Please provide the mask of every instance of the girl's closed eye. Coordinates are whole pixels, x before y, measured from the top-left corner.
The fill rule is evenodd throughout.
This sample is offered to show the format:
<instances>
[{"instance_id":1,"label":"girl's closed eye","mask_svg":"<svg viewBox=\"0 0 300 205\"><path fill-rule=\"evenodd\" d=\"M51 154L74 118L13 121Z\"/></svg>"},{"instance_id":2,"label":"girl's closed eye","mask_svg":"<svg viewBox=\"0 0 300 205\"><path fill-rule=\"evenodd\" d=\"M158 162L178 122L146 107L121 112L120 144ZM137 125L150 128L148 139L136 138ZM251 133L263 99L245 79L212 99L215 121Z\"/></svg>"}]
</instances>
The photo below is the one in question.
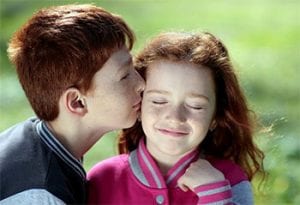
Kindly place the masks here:
<instances>
[{"instance_id":1,"label":"girl's closed eye","mask_svg":"<svg viewBox=\"0 0 300 205\"><path fill-rule=\"evenodd\" d=\"M167 103L167 101L165 100L152 100L152 103L158 105L162 105Z\"/></svg>"},{"instance_id":2,"label":"girl's closed eye","mask_svg":"<svg viewBox=\"0 0 300 205\"><path fill-rule=\"evenodd\" d=\"M158 105L162 105L167 103L168 101L166 99L154 97L149 97L148 100L148 102L152 103L150 104ZM147 96L143 96L146 97L147 99Z\"/></svg>"},{"instance_id":3,"label":"girl's closed eye","mask_svg":"<svg viewBox=\"0 0 300 205\"><path fill-rule=\"evenodd\" d=\"M197 105L186 105L190 108L196 110L202 110L203 108L203 106Z\"/></svg>"},{"instance_id":4,"label":"girl's closed eye","mask_svg":"<svg viewBox=\"0 0 300 205\"><path fill-rule=\"evenodd\" d=\"M186 107L193 110L198 111L205 110L203 109L207 108L207 105L206 105L202 103L186 103Z\"/></svg>"}]
</instances>

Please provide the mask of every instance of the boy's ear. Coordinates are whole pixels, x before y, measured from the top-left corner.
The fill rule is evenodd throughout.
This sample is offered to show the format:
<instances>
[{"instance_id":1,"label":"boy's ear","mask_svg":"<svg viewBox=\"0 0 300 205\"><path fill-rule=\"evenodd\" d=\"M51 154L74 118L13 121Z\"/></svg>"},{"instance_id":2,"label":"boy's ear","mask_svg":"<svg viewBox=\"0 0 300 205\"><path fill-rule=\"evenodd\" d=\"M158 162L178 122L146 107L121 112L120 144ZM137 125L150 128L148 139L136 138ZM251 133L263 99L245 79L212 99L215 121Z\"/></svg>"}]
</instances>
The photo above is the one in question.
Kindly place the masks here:
<instances>
[{"instance_id":1,"label":"boy's ear","mask_svg":"<svg viewBox=\"0 0 300 205\"><path fill-rule=\"evenodd\" d=\"M87 106L84 98L79 90L75 88L69 88L64 92L63 97L64 106L66 107L68 111L74 113L74 114L83 115L87 112Z\"/></svg>"}]
</instances>

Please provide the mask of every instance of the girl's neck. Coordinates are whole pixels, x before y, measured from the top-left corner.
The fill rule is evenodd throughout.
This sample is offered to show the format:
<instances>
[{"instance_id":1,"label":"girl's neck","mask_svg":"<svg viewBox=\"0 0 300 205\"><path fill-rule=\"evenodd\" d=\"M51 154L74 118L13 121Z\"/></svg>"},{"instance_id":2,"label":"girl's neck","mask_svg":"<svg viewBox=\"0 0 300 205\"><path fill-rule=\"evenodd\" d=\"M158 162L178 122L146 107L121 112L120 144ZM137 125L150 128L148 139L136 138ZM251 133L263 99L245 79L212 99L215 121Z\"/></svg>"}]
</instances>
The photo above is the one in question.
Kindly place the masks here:
<instances>
[{"instance_id":1,"label":"girl's neck","mask_svg":"<svg viewBox=\"0 0 300 205\"><path fill-rule=\"evenodd\" d=\"M173 164L168 164L163 162L159 162L157 159L156 161L161 172L163 176L167 175L168 171L173 167L175 163Z\"/></svg>"},{"instance_id":2,"label":"girl's neck","mask_svg":"<svg viewBox=\"0 0 300 205\"><path fill-rule=\"evenodd\" d=\"M156 147L150 147L146 145L148 151L156 162L161 172L164 176L167 175L167 174L171 168L175 166L176 163L180 161L183 157L194 151L194 149L184 153L177 153L179 154L173 153L174 154L164 152L160 150Z\"/></svg>"},{"instance_id":3,"label":"girl's neck","mask_svg":"<svg viewBox=\"0 0 300 205\"><path fill-rule=\"evenodd\" d=\"M182 155L171 155L164 153L155 154L157 153L155 152L151 152L149 149L149 151L151 155L155 160L156 161L158 166L160 170L163 175L163 176L167 175L168 171L184 156Z\"/></svg>"}]
</instances>

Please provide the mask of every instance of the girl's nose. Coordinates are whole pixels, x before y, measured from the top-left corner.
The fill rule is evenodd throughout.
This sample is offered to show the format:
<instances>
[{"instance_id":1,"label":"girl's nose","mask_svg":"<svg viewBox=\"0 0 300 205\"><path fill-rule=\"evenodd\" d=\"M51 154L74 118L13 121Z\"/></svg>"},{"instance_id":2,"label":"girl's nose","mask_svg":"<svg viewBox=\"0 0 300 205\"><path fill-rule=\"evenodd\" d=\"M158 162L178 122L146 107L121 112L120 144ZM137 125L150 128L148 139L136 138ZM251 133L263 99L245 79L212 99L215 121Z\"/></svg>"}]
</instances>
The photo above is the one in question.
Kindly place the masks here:
<instances>
[{"instance_id":1,"label":"girl's nose","mask_svg":"<svg viewBox=\"0 0 300 205\"><path fill-rule=\"evenodd\" d=\"M179 106L174 106L167 108L169 110L166 110L166 115L165 115L167 120L175 123L181 123L186 122L187 118L186 115L187 115L185 107L182 105L177 105Z\"/></svg>"}]
</instances>

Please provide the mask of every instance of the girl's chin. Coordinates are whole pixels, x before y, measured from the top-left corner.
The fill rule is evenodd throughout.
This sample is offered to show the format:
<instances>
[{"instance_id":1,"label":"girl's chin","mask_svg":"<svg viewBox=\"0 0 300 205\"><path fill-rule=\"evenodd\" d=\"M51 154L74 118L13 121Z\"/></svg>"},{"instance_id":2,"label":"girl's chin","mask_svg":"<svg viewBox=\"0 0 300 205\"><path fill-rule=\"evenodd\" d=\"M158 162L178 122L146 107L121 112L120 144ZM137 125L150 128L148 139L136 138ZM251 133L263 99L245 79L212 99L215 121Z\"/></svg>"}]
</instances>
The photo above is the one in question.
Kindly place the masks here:
<instances>
[{"instance_id":1,"label":"girl's chin","mask_svg":"<svg viewBox=\"0 0 300 205\"><path fill-rule=\"evenodd\" d=\"M160 149L167 155L176 157L180 157L192 151L193 150L189 150L178 148L170 147L171 148L166 148Z\"/></svg>"}]
</instances>

